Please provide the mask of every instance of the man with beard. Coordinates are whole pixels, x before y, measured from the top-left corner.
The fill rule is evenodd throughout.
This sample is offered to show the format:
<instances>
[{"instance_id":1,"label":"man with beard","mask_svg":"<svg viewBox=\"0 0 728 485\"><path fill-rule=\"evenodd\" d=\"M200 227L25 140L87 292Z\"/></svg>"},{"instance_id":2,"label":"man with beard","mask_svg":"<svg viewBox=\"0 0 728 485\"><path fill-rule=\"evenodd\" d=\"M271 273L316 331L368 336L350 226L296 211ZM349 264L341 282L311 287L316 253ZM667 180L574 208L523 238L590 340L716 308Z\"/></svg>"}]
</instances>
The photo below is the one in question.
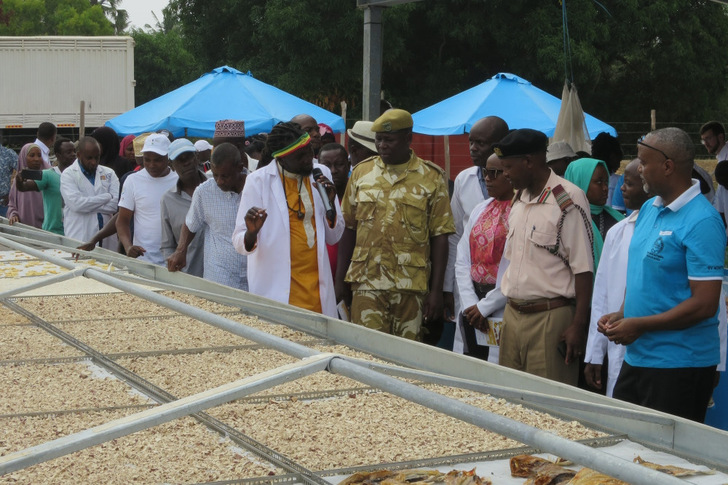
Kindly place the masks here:
<instances>
[{"instance_id":1,"label":"man with beard","mask_svg":"<svg viewBox=\"0 0 728 485\"><path fill-rule=\"evenodd\" d=\"M323 172L315 181L312 174L314 168L311 136L295 123L289 122L275 125L266 140L266 149L273 157L272 162L249 175L244 188L233 234L233 244L238 252L248 256L248 280L249 292L336 318L337 313L333 282L326 246L338 242L344 229L344 224L329 170L325 166L315 165ZM317 183L325 188L329 206L335 211L332 219L327 218L324 202L317 190Z\"/></svg>"},{"instance_id":2,"label":"man with beard","mask_svg":"<svg viewBox=\"0 0 728 485\"><path fill-rule=\"evenodd\" d=\"M473 209L489 197L487 192L484 171L487 159L493 154L492 144L501 140L508 132L508 124L498 116L489 116L479 120L473 124L469 134L469 145L471 158L474 166L466 169L459 173L454 182L454 188L451 200L451 208L456 231L448 237L449 248L448 261L443 287L445 312L451 317L458 315L461 310L455 303L459 301L455 279L455 265L458 245ZM472 327L468 326L457 329L454 336L453 351L460 353L474 353L478 347L475 337L475 333Z\"/></svg>"}]
</instances>

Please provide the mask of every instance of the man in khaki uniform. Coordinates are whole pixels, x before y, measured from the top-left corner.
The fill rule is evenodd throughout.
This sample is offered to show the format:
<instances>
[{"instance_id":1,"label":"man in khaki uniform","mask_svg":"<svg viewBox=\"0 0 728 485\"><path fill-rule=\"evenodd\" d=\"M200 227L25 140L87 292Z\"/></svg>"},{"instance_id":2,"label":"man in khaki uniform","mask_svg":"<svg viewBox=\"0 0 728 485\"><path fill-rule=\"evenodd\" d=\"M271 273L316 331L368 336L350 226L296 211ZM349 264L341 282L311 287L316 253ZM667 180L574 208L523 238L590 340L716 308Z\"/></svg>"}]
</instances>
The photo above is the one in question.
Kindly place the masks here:
<instances>
[{"instance_id":1,"label":"man in khaki uniform","mask_svg":"<svg viewBox=\"0 0 728 485\"><path fill-rule=\"evenodd\" d=\"M342 202L342 207L346 228L339 245L339 261L336 278L337 298L351 305L351 320L366 327L415 340L423 339L422 325L435 328L442 318L443 298L442 289L448 254L448 235L455 231L443 171L433 163L421 159L410 149L413 123L411 115L404 110L392 109L380 116L372 126L379 155L360 163L354 168Z\"/></svg>"},{"instance_id":2,"label":"man in khaki uniform","mask_svg":"<svg viewBox=\"0 0 728 485\"><path fill-rule=\"evenodd\" d=\"M579 361L583 354L588 326L593 273L592 238L589 205L584 192L573 184L555 174L546 164L547 137L539 131L528 129L514 130L492 147L502 161L505 175L517 191L509 218L510 229L504 254L511 263L503 276L501 290L508 299L500 343L500 364L536 375L574 385L578 383Z\"/></svg>"}]
</instances>

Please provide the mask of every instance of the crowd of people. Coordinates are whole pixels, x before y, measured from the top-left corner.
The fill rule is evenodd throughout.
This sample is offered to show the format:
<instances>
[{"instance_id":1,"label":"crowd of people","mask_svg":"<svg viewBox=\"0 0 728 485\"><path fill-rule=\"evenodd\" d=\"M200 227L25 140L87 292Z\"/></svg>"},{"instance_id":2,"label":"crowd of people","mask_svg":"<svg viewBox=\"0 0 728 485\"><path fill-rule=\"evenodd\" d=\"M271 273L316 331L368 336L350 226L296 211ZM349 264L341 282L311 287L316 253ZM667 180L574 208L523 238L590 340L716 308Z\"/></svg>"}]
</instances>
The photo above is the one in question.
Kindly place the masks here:
<instances>
[{"instance_id":1,"label":"crowd of people","mask_svg":"<svg viewBox=\"0 0 728 485\"><path fill-rule=\"evenodd\" d=\"M717 191L709 174L694 162L695 148L689 135L677 127L656 130L637 141L638 156L620 170L623 154L618 140L604 132L591 141L592 153L575 153L566 141L549 141L545 134L528 128L510 129L504 120L492 115L476 122L468 134L472 166L457 175L450 192L443 170L411 150L413 119L406 110L389 109L373 122L358 121L347 132L348 146L336 143L332 129L305 113L274 126L270 133L246 137L243 120L217 121L213 140L176 139L166 131L120 137L106 126L75 142L58 136L52 123L41 123L36 141L23 146L19 154L0 145L0 208L10 224L20 222L78 240L82 250L99 246L178 271L400 337L422 341L477 358L702 422L726 355L726 311L722 288L728 203L728 152L723 124L707 122L699 132L705 148L720 161L715 170Z\"/></svg>"}]
</instances>

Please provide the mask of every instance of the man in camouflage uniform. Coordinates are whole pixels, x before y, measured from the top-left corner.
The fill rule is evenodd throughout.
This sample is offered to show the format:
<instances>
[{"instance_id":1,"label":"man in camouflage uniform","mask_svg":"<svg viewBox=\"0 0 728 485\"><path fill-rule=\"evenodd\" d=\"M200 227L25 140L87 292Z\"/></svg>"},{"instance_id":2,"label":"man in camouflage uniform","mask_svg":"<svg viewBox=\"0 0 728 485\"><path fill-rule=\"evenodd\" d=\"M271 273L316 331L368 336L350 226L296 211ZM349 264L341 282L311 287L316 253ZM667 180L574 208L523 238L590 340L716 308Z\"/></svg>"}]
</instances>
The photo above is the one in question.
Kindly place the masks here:
<instances>
[{"instance_id":1,"label":"man in camouflage uniform","mask_svg":"<svg viewBox=\"0 0 728 485\"><path fill-rule=\"evenodd\" d=\"M376 133L375 142L379 155L359 164L354 168L342 202L342 210L346 225L339 247L339 262L336 278L337 298L350 304L352 322L395 335L415 340L423 340L422 324L433 329L442 317L443 298L442 289L448 254L448 235L455 231L443 171L433 163L421 159L410 149L413 123L411 115L407 111L394 109L386 112L373 123L372 130Z\"/></svg>"}]
</instances>

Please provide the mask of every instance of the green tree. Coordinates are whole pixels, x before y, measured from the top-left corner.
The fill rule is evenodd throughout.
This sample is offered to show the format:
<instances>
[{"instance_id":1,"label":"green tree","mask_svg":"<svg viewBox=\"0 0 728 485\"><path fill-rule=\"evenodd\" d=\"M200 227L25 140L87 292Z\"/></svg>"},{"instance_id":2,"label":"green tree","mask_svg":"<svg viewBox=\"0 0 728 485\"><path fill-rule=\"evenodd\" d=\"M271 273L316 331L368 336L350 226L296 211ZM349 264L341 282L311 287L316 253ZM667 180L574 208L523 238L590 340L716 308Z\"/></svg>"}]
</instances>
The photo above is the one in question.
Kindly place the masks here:
<instances>
[{"instance_id":1,"label":"green tree","mask_svg":"<svg viewBox=\"0 0 728 485\"><path fill-rule=\"evenodd\" d=\"M256 78L336 112L340 112L340 101L346 101L349 107L360 110L362 61L361 52L363 31L361 11L354 8L354 2L331 0L290 2L285 0L175 0L170 4L178 17L186 44L207 70L226 64L243 71L251 71Z\"/></svg>"},{"instance_id":2,"label":"green tree","mask_svg":"<svg viewBox=\"0 0 728 485\"><path fill-rule=\"evenodd\" d=\"M151 30L146 32L139 29L133 29L131 34L135 42L135 77L136 81L135 96L135 102L137 106L164 94L196 79L204 72L191 53L186 50L179 32L173 29L168 32Z\"/></svg>"},{"instance_id":3,"label":"green tree","mask_svg":"<svg viewBox=\"0 0 728 485\"><path fill-rule=\"evenodd\" d=\"M123 0L89 0L92 6L97 5L101 6L104 13L114 26L115 33L118 35L124 32L129 27L129 19L127 11L119 8L119 7Z\"/></svg>"},{"instance_id":4,"label":"green tree","mask_svg":"<svg viewBox=\"0 0 728 485\"><path fill-rule=\"evenodd\" d=\"M728 106L724 99L728 80L728 51L719 43L728 29L728 18L724 7L708 0L617 0L606 3L608 12L594 0L569 0L567 10L573 78L586 111L608 121L646 119L653 108L663 120L698 121L714 117L728 117ZM558 96L566 77L572 77L572 68L565 68L561 1L553 0L429 0L385 9L383 20L384 32L383 88L388 99L398 106L415 111L485 81L498 72L511 72ZM361 98L363 16L352 0L267 0L174 0L171 5L179 19L184 42L206 70L224 64L251 71L257 78L332 109L332 100L346 99L351 107Z\"/></svg>"},{"instance_id":5,"label":"green tree","mask_svg":"<svg viewBox=\"0 0 728 485\"><path fill-rule=\"evenodd\" d=\"M82 35L93 36L114 34L114 29L111 23L105 16L100 6L91 6L87 0L4 0L2 7L4 14L7 18L7 23L0 23L0 35Z\"/></svg>"}]
</instances>

